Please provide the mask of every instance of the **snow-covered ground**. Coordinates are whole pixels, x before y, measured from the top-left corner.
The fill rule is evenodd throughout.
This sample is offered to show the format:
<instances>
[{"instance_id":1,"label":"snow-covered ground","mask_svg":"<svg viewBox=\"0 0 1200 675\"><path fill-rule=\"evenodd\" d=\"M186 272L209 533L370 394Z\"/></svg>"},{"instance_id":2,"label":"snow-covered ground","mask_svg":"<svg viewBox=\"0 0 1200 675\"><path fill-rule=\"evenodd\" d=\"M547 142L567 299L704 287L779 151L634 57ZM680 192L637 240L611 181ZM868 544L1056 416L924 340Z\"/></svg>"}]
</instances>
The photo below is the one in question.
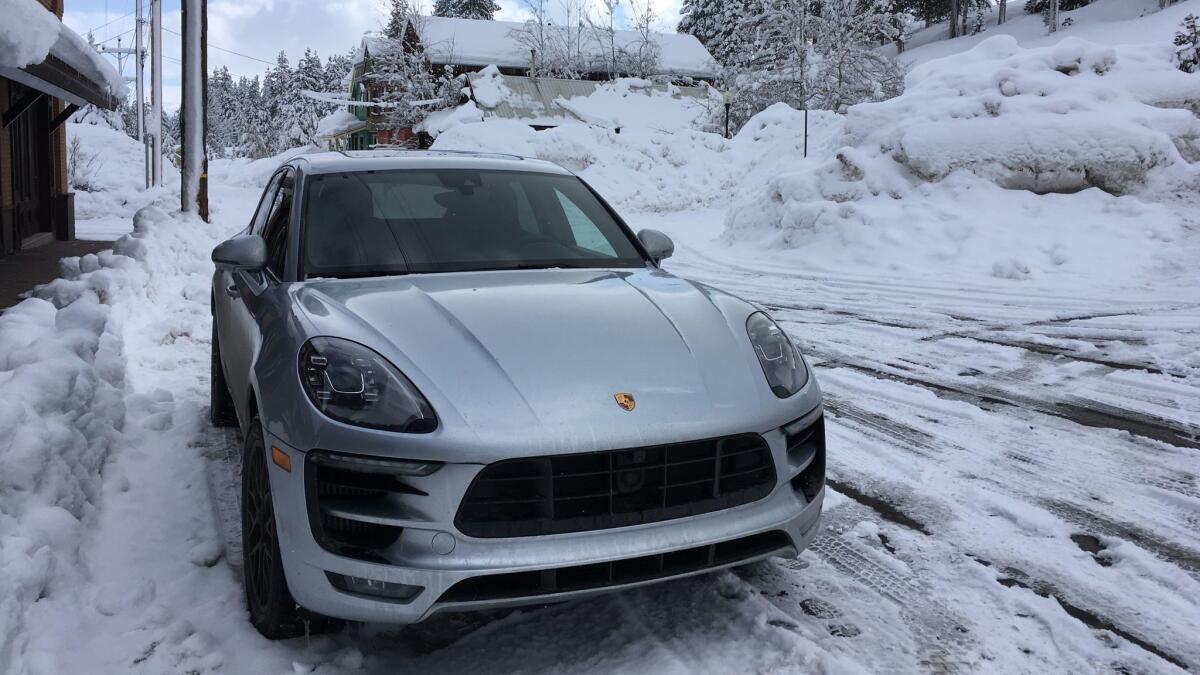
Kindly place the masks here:
<instances>
[{"instance_id":1,"label":"snow-covered ground","mask_svg":"<svg viewBox=\"0 0 1200 675\"><path fill-rule=\"evenodd\" d=\"M942 23L920 30L910 38L906 52L899 58L903 63L916 64L960 53L995 35L1011 35L1026 47L1052 45L1068 35L1104 45L1135 44L1154 42L1170 42L1185 16L1200 13L1200 0L1185 0L1159 12L1159 0L1095 0L1090 4L1075 10L1061 13L1060 23L1070 19L1072 24L1049 36L1040 14L1024 14L1025 0L1001 0L1008 2L1007 22L997 26L995 11L988 13L983 32L947 41L948 24ZM894 45L884 49L894 55Z\"/></svg>"},{"instance_id":2,"label":"snow-covered ground","mask_svg":"<svg viewBox=\"0 0 1200 675\"><path fill-rule=\"evenodd\" d=\"M830 485L822 534L801 557L585 601L507 613L442 617L417 627L362 626L332 636L270 644L247 621L239 583L236 436L207 426L210 248L245 225L273 160L217 164L212 171L213 224L145 209L116 253L67 262L67 275L0 319L0 672L430 673L757 672L1175 673L1200 668L1200 279L1200 223L1187 125L1138 86L1163 82L1153 49L1116 49L1107 76L1059 72L1063 54L1107 62L1103 49L1024 51L1003 37L911 84L908 96L846 116L811 115L808 160L801 158L803 115L782 107L765 111L732 140L696 132L576 127L537 133L501 121L461 125L442 134L437 146L547 156L581 173L620 209L632 226L662 228L678 242L668 270L722 287L768 307L809 354L827 396ZM987 154L961 152L955 170L928 176L919 167L922 123L972 122L983 135L1002 126L1018 138L1045 127L1056 96L1070 103L1058 118L1092 120L1097 91L1116 101L1107 131L1117 141L1162 150L1137 180L1048 195L1017 188L1000 168L1022 151L1019 143L994 143ZM1045 94L1004 95L994 74L1011 65L1017 85L1054 84ZM71 129L106 154L119 141L90 130ZM113 195L139 176L110 176ZM988 113L988 82L997 90L998 115Z\"/></svg>"}]
</instances>

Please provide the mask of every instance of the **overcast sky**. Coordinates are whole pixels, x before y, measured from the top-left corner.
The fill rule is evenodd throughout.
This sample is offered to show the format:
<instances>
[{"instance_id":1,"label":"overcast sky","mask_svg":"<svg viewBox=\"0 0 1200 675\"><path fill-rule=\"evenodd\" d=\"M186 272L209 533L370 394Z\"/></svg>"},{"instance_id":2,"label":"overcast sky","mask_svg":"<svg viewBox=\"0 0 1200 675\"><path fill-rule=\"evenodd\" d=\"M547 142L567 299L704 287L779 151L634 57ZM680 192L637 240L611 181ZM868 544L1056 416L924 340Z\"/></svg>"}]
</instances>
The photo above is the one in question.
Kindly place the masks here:
<instances>
[{"instance_id":1,"label":"overcast sky","mask_svg":"<svg viewBox=\"0 0 1200 675\"><path fill-rule=\"evenodd\" d=\"M281 51L286 51L293 66L306 48L313 48L325 59L329 54L347 52L358 43L364 32L380 30L386 17L381 0L209 0L209 69L225 66L236 76L261 74ZM66 0L65 23L84 36L91 30L96 41L114 47L132 47L135 0ZM169 109L177 109L180 99L180 36L180 0L164 0L164 104ZM674 31L681 0L650 0L660 18L660 30ZM501 9L496 18L503 20L523 20L528 16L520 7L520 0L499 0ZM124 65L124 75L133 76L133 63L131 57Z\"/></svg>"}]
</instances>

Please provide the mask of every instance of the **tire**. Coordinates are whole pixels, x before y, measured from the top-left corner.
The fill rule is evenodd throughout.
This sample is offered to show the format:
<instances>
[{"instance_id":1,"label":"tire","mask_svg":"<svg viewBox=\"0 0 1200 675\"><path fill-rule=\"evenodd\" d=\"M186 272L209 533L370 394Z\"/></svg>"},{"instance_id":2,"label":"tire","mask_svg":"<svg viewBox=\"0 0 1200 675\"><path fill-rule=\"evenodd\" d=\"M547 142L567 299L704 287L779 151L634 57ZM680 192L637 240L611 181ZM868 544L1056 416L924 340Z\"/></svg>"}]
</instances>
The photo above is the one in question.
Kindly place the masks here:
<instances>
[{"instance_id":1,"label":"tire","mask_svg":"<svg viewBox=\"0 0 1200 675\"><path fill-rule=\"evenodd\" d=\"M214 427L231 427L237 425L236 409L224 375L220 352L216 319L214 314L212 326L210 385L210 421Z\"/></svg>"},{"instance_id":2,"label":"tire","mask_svg":"<svg viewBox=\"0 0 1200 675\"><path fill-rule=\"evenodd\" d=\"M265 446L259 419L256 415L251 421L245 439L242 470L242 499L241 503L243 572L246 600L252 625L266 638L276 640L297 637L305 634L307 617L302 615L287 586L283 568L272 503Z\"/></svg>"}]
</instances>

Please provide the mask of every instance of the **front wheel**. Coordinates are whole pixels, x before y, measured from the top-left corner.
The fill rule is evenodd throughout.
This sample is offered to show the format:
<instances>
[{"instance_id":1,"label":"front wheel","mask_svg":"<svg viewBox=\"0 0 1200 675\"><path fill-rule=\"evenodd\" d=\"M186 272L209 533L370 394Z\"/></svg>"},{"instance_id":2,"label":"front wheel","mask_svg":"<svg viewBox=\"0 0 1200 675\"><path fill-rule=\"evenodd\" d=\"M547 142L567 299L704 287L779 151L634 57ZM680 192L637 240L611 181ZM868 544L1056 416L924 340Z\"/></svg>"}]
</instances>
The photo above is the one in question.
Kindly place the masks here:
<instances>
[{"instance_id":1,"label":"front wheel","mask_svg":"<svg viewBox=\"0 0 1200 675\"><path fill-rule=\"evenodd\" d=\"M251 419L244 446L242 473L242 551L245 594L252 624L264 637L275 640L301 636L305 631L304 620L288 589L283 569L270 488L265 446L259 419Z\"/></svg>"}]
</instances>

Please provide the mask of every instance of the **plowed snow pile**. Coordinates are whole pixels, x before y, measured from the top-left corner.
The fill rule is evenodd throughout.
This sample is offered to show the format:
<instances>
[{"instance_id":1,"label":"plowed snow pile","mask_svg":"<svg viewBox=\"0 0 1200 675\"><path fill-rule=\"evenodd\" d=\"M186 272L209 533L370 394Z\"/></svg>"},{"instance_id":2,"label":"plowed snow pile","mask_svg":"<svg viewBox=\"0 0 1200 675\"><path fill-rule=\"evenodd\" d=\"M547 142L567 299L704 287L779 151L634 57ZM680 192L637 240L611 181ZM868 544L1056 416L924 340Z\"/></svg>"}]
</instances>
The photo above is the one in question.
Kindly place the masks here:
<instances>
[{"instance_id":1,"label":"plowed snow pile","mask_svg":"<svg viewBox=\"0 0 1200 675\"><path fill-rule=\"evenodd\" d=\"M804 263L820 267L852 265L877 269L934 270L940 275L953 270L1017 279L1053 275L1142 277L1182 268L1174 243L1186 232L1177 212L1157 202L1197 188L1200 122L1188 107L1200 104L1200 76L1177 71L1169 44L1104 47L1069 38L1050 48L1022 49L1010 36L997 36L958 56L921 65L908 76L906 93L892 100L852 107L847 118L847 145L821 164L792 162L762 184L744 183L726 217L726 240L808 252Z\"/></svg>"},{"instance_id":2,"label":"plowed snow pile","mask_svg":"<svg viewBox=\"0 0 1200 675\"><path fill-rule=\"evenodd\" d=\"M738 135L728 140L719 135L684 129L669 133L652 127L649 119L644 127L630 123L618 130L573 124L537 132L521 121L495 120L454 126L438 136L433 149L501 152L553 161L581 175L618 209L646 211L669 211L725 204L737 184L753 176L760 183L780 161L802 155L804 114L779 103L751 119ZM809 151L827 157L841 142L844 119L828 111L813 111L809 120Z\"/></svg>"}]
</instances>

